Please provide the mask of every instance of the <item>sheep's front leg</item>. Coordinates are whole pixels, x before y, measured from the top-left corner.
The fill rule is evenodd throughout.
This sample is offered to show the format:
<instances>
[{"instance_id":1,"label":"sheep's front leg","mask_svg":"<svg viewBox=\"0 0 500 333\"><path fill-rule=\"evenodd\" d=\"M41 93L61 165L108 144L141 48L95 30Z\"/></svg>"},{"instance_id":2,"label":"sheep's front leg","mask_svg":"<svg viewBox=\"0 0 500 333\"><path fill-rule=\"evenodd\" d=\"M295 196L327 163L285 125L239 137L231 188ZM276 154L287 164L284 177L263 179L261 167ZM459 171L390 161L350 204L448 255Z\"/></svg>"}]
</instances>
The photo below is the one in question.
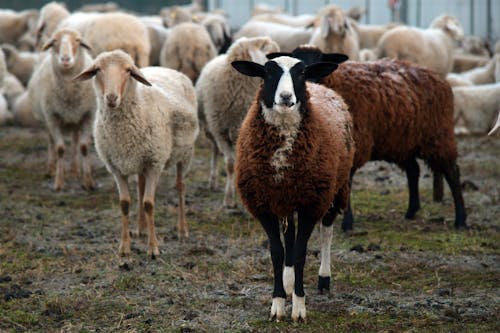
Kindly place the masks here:
<instances>
[{"instance_id":1,"label":"sheep's front leg","mask_svg":"<svg viewBox=\"0 0 500 333\"><path fill-rule=\"evenodd\" d=\"M91 166L89 154L89 147L91 146L92 138L92 117L86 117L82 126L81 138L81 142L79 142L79 147L81 155L82 169L82 186L87 190L92 190L96 188L95 183L92 176Z\"/></svg>"},{"instance_id":2,"label":"sheep's front leg","mask_svg":"<svg viewBox=\"0 0 500 333\"><path fill-rule=\"evenodd\" d=\"M55 176L56 168L56 158L55 145L54 140L51 134L49 132L48 137L48 165L47 163L48 171L48 175L51 177Z\"/></svg>"},{"instance_id":3,"label":"sheep's front leg","mask_svg":"<svg viewBox=\"0 0 500 333\"><path fill-rule=\"evenodd\" d=\"M176 187L178 194L179 199L178 208L178 236L180 240L184 240L188 238L189 234L185 214L185 185L183 179L183 162L178 162L176 166L176 176L177 174L176 183Z\"/></svg>"},{"instance_id":4,"label":"sheep's front leg","mask_svg":"<svg viewBox=\"0 0 500 333\"><path fill-rule=\"evenodd\" d=\"M420 208L419 191L418 187L419 179L419 166L415 158L410 159L400 166L405 170L407 178L409 194L409 199L408 208L404 218L408 219L414 219L416 213Z\"/></svg>"},{"instance_id":5,"label":"sheep's front leg","mask_svg":"<svg viewBox=\"0 0 500 333\"><path fill-rule=\"evenodd\" d=\"M270 249L274 273L274 287L272 303L270 316L270 320L275 319L279 321L283 319L285 315L285 300L286 294L284 289L282 276L283 274L284 251L280 237L279 223L277 217L273 216L261 216L259 219L268 236L270 244Z\"/></svg>"},{"instance_id":6,"label":"sheep's front leg","mask_svg":"<svg viewBox=\"0 0 500 333\"><path fill-rule=\"evenodd\" d=\"M293 255L295 239L295 226L293 216L292 214L287 220L287 222L284 226L285 252L285 265L283 273L283 283L285 291L287 296L292 296L294 285L295 277L293 265Z\"/></svg>"},{"instance_id":7,"label":"sheep's front leg","mask_svg":"<svg viewBox=\"0 0 500 333\"><path fill-rule=\"evenodd\" d=\"M145 212L148 230L148 249L147 254L151 256L152 259L155 259L160 253L158 247L158 242L156 237L154 221L154 207L155 193L161 172L161 170L149 170L145 172L145 189L143 201L144 210Z\"/></svg>"},{"instance_id":8,"label":"sheep's front leg","mask_svg":"<svg viewBox=\"0 0 500 333\"><path fill-rule=\"evenodd\" d=\"M55 146L56 158L56 172L54 184L54 190L59 191L64 187L64 159L65 147L63 138L62 133L57 120L53 117L49 116L47 120L48 122L48 127L50 134L54 141Z\"/></svg>"},{"instance_id":9,"label":"sheep's front leg","mask_svg":"<svg viewBox=\"0 0 500 333\"><path fill-rule=\"evenodd\" d=\"M296 241L294 247L294 263L295 279L294 292L292 296L292 320L296 321L301 320L305 320L306 318L305 293L303 287L303 274L306 257L307 243L314 228L315 222L311 215L304 211L299 211L298 218L298 227Z\"/></svg>"},{"instance_id":10,"label":"sheep's front leg","mask_svg":"<svg viewBox=\"0 0 500 333\"><path fill-rule=\"evenodd\" d=\"M318 289L320 294L330 291L331 271L331 259L330 255L331 249L331 245L333 233L333 222L337 214L337 210L332 206L322 220L320 226L320 233L321 253L320 251L321 261L318 277Z\"/></svg>"},{"instance_id":11,"label":"sheep's front leg","mask_svg":"<svg viewBox=\"0 0 500 333\"><path fill-rule=\"evenodd\" d=\"M120 202L122 227L121 238L119 249L119 256L129 256L131 252L131 240L129 232L129 210L131 201L130 196L128 185L127 177L117 174L113 174L118 188Z\"/></svg>"},{"instance_id":12,"label":"sheep's front leg","mask_svg":"<svg viewBox=\"0 0 500 333\"><path fill-rule=\"evenodd\" d=\"M347 209L344 213L343 220L341 225L342 229L344 232L348 232L352 231L353 227L353 215L351 205L351 198L350 191L349 192ZM352 181L354 174L354 170L352 170L350 175L349 182L349 188L352 189Z\"/></svg>"}]
</instances>

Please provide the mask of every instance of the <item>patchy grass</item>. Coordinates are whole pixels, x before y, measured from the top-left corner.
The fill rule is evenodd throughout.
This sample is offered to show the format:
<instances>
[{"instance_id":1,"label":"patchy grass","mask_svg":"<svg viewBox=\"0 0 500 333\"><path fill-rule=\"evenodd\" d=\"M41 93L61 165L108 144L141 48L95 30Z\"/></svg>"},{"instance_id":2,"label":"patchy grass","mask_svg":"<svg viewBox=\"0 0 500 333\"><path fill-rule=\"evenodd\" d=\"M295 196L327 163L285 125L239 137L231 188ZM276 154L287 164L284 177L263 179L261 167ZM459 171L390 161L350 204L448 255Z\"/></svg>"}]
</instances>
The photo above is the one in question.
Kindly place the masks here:
<instances>
[{"instance_id":1,"label":"patchy grass","mask_svg":"<svg viewBox=\"0 0 500 333\"><path fill-rule=\"evenodd\" d=\"M207 191L207 182L210 151L206 142L201 140L187 180L187 203L190 240L180 243L176 237L177 197L170 178L164 176L157 191L156 219L161 255L153 261L146 254L146 238L133 238L129 267L119 266L122 260L117 254L120 231L120 215L115 184L93 154L98 191L88 192L81 189L76 179L68 176L65 190L59 193L51 191L52 180L45 175L45 137L42 131L30 131L7 127L0 134L0 308L0 331L13 332L92 332L99 330L106 332L444 332L500 332L498 310L500 273L499 258L498 189L491 185L498 179L500 163L496 157L500 144L490 140L471 138L459 141L461 176L478 186L478 191L464 193L472 229L459 233L453 229L454 210L448 190L443 204L433 203L429 176L421 179L421 209L413 222L404 219L407 202L406 180L401 172L388 166L368 166L355 179L353 202L355 217L354 232L348 236L342 233L338 222L332 247L332 289L330 295L318 295L316 289L320 247L316 230L310 241L304 278L307 297L308 323L292 323L289 315L283 323L268 322L272 285L272 269L266 237L258 222L240 210L227 211L221 208L224 178L223 161L219 161L220 176L217 191ZM135 203L132 208L131 229L135 229ZM287 300L287 314L291 313L291 301ZM130 181L131 193L135 193L134 182Z\"/></svg>"}]
</instances>

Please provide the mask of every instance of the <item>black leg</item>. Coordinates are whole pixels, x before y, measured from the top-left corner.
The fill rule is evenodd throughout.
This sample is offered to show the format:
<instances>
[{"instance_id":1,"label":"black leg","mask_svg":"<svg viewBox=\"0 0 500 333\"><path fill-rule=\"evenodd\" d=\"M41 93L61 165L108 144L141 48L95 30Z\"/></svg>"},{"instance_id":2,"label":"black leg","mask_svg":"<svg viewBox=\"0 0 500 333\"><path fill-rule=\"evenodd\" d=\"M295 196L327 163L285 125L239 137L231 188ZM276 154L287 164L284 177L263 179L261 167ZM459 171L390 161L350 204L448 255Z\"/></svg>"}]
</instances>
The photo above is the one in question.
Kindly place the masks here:
<instances>
[{"instance_id":1,"label":"black leg","mask_svg":"<svg viewBox=\"0 0 500 333\"><path fill-rule=\"evenodd\" d=\"M354 175L354 171L352 171L350 176L349 183L349 187L350 189L348 199L348 205L347 209L344 213L342 224L341 226L343 231L346 232L352 231L353 227L353 215L351 205L351 198L352 184L352 180Z\"/></svg>"},{"instance_id":2,"label":"black leg","mask_svg":"<svg viewBox=\"0 0 500 333\"><path fill-rule=\"evenodd\" d=\"M307 248L307 244L315 225L315 221L310 217L311 215L303 211L299 211L298 218L298 226L296 242L294 248L294 258L295 280L295 286L294 290L296 295L300 297L304 297L305 293L303 287L303 271L305 263L306 257Z\"/></svg>"},{"instance_id":3,"label":"black leg","mask_svg":"<svg viewBox=\"0 0 500 333\"><path fill-rule=\"evenodd\" d=\"M442 202L444 194L443 183L443 175L440 171L433 170L433 201L436 202Z\"/></svg>"},{"instance_id":4,"label":"black leg","mask_svg":"<svg viewBox=\"0 0 500 333\"><path fill-rule=\"evenodd\" d=\"M338 214L338 210L334 207L331 207L325 216L322 220L320 227L321 257L321 262L318 277L318 290L320 294L329 292L330 288L331 276L331 272L330 268L331 262L330 256L332 235L333 231L333 222L335 218Z\"/></svg>"},{"instance_id":5,"label":"black leg","mask_svg":"<svg viewBox=\"0 0 500 333\"><path fill-rule=\"evenodd\" d=\"M294 266L294 256L295 232L295 228L294 219L293 215L288 217L288 222L285 231L284 229L285 247L285 266L283 276L283 283L285 291L287 296L291 296L293 291L295 278L293 264Z\"/></svg>"},{"instance_id":6,"label":"black leg","mask_svg":"<svg viewBox=\"0 0 500 333\"><path fill-rule=\"evenodd\" d=\"M274 274L274 283L273 298L278 297L285 298L285 291L283 285L282 275L283 273L284 251L282 243L280 237L280 232L278 218L275 216L263 216L259 218L259 219L268 236L270 244L270 249L273 266Z\"/></svg>"},{"instance_id":7,"label":"black leg","mask_svg":"<svg viewBox=\"0 0 500 333\"><path fill-rule=\"evenodd\" d=\"M402 166L406 173L408 183L409 197L408 209L405 215L405 219L414 219L416 213L420 208L419 191L418 187L419 179L419 166L416 160L413 158L406 161Z\"/></svg>"},{"instance_id":8,"label":"black leg","mask_svg":"<svg viewBox=\"0 0 500 333\"><path fill-rule=\"evenodd\" d=\"M458 229L467 229L466 218L466 214L460 181L460 172L457 164L454 162L452 166L443 170L444 175L447 182L449 186L454 200L455 210L455 227Z\"/></svg>"}]
</instances>

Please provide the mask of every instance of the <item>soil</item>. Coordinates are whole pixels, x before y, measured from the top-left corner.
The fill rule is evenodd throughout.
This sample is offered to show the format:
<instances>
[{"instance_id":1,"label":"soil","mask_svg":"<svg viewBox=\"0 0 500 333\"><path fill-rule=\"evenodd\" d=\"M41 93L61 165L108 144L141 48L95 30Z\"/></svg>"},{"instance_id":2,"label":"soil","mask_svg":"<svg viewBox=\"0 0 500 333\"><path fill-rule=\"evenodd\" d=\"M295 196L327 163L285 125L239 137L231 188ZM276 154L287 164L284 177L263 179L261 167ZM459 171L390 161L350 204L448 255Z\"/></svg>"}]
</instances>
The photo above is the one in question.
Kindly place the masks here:
<instances>
[{"instance_id":1,"label":"soil","mask_svg":"<svg viewBox=\"0 0 500 333\"><path fill-rule=\"evenodd\" d=\"M190 238L182 243L176 236L177 196L170 176L165 175L157 191L155 215L161 254L155 261L147 256L145 239L133 238L131 261L125 266L117 255L121 225L118 197L113 179L92 151L92 162L98 187L93 193L83 190L75 177L68 173L64 190L59 192L52 191L52 179L46 175L46 137L43 130L2 127L0 131L0 331L13 332L382 332L500 332L500 236L500 158L500 140L496 137L466 137L458 139L459 161L470 230L457 232L453 227L454 209L450 194L446 188L444 203L433 203L430 171L422 163L420 189L422 208L413 221L403 219L407 203L406 179L400 170L387 163L369 163L355 176L352 197L355 220L354 233L347 235L343 234L337 219L332 249L332 287L329 295L319 295L316 288L319 259L319 232L315 231L310 241L304 277L308 320L304 323L293 323L290 318L291 302L287 300L287 319L278 323L268 321L272 288L272 269L267 240L261 226L242 209L226 210L221 208L224 176L222 161L218 189L208 191L209 147L201 138L187 180L187 203Z\"/></svg>"}]
</instances>

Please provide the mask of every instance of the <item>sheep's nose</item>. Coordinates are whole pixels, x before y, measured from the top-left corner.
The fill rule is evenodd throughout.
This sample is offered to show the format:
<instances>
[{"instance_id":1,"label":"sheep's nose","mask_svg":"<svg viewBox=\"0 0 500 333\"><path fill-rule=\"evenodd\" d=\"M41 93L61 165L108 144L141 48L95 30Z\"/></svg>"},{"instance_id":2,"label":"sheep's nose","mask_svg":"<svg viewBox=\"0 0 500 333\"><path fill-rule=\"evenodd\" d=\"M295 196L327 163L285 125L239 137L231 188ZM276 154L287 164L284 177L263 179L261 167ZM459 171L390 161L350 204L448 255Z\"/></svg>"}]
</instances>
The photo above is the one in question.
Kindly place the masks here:
<instances>
[{"instance_id":1,"label":"sheep's nose","mask_svg":"<svg viewBox=\"0 0 500 333\"><path fill-rule=\"evenodd\" d=\"M292 93L287 91L284 91L280 93L281 104L284 104L288 106L292 106L293 104L291 101L292 97Z\"/></svg>"},{"instance_id":2,"label":"sheep's nose","mask_svg":"<svg viewBox=\"0 0 500 333\"><path fill-rule=\"evenodd\" d=\"M106 99L108 106L112 107L116 107L118 96L114 94L111 93L106 95Z\"/></svg>"}]
</instances>

